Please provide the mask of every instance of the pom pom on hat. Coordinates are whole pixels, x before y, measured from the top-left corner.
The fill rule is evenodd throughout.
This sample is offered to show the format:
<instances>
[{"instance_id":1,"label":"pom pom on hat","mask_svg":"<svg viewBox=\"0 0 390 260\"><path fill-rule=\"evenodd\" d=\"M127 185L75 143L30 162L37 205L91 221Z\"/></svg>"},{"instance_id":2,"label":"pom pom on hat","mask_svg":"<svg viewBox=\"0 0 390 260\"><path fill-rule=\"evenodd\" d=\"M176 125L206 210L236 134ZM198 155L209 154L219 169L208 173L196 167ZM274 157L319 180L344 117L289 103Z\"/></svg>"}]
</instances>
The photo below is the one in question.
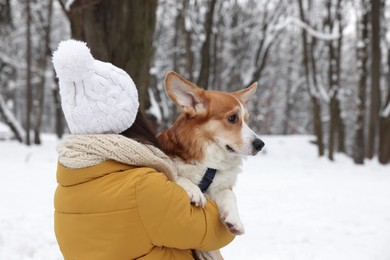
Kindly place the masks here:
<instances>
[{"instance_id":1,"label":"pom pom on hat","mask_svg":"<svg viewBox=\"0 0 390 260\"><path fill-rule=\"evenodd\" d=\"M102 62L93 58L89 49L84 42L73 40L68 40L60 43L58 49L53 54L52 61L59 80L60 92L63 111L70 130L72 134L89 134L120 133L129 128L134 122L139 108L138 93L135 84L127 73L121 69L116 67L110 63Z\"/></svg>"},{"instance_id":2,"label":"pom pom on hat","mask_svg":"<svg viewBox=\"0 0 390 260\"><path fill-rule=\"evenodd\" d=\"M61 41L58 48L53 54L53 59L52 59L58 78L62 81L81 81L85 78L89 77L94 71L94 59L90 51L85 42L78 41L74 40Z\"/></svg>"}]
</instances>

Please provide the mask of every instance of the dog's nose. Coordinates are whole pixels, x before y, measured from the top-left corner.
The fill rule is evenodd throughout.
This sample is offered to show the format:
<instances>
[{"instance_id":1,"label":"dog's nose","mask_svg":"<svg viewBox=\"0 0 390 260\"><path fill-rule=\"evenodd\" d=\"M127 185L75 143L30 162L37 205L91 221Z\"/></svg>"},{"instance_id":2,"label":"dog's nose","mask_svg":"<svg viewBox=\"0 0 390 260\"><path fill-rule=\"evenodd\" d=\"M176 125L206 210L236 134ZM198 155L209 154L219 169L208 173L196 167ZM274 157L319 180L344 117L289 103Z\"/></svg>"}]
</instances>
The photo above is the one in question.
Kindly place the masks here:
<instances>
[{"instance_id":1,"label":"dog's nose","mask_svg":"<svg viewBox=\"0 0 390 260\"><path fill-rule=\"evenodd\" d=\"M261 151L262 149L265 145L265 144L261 139L257 138L252 142L252 144L256 151Z\"/></svg>"}]
</instances>

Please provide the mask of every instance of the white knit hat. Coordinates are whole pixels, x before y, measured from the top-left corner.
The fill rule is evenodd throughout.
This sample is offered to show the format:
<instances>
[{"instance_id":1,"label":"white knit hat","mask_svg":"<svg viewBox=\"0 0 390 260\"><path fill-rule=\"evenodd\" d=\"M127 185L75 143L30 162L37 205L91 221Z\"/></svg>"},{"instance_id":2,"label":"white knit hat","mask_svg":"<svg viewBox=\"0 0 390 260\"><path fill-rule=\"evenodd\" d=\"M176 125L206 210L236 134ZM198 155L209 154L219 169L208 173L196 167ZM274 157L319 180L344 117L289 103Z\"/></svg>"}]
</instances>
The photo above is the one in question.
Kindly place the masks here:
<instances>
[{"instance_id":1,"label":"white knit hat","mask_svg":"<svg viewBox=\"0 0 390 260\"><path fill-rule=\"evenodd\" d=\"M89 49L84 42L73 40L68 40L60 43L57 51L54 52L52 60L54 65L55 70L59 79L60 93L62 101L62 108L70 130L72 134L89 134L120 133L127 129L134 123L139 106L138 93L135 84L127 73L111 64L95 60L91 54Z\"/></svg>"}]
</instances>

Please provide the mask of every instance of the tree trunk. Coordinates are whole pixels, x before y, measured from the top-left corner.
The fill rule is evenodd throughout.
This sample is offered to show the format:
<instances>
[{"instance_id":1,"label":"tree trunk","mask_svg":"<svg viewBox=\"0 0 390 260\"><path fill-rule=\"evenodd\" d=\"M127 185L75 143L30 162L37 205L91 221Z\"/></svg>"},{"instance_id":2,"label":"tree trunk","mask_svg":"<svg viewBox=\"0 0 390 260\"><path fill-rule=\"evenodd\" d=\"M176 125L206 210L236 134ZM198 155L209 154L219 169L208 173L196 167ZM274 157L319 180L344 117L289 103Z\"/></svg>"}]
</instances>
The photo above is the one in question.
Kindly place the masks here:
<instances>
[{"instance_id":1,"label":"tree trunk","mask_svg":"<svg viewBox=\"0 0 390 260\"><path fill-rule=\"evenodd\" d=\"M194 68L194 54L192 50L192 35L190 31L186 30L185 34L186 40L186 48L187 64L188 78L189 81L193 82L194 78L193 72Z\"/></svg>"},{"instance_id":2,"label":"tree trunk","mask_svg":"<svg viewBox=\"0 0 390 260\"><path fill-rule=\"evenodd\" d=\"M32 97L31 74L31 19L30 0L26 0L25 4L26 6L26 24L27 28L26 33L26 41L27 45L26 54L26 69L27 67L26 76L26 94L25 92L26 98L26 124L25 122L26 136L25 141L27 145L31 145L30 136L31 121L32 105Z\"/></svg>"},{"instance_id":3,"label":"tree trunk","mask_svg":"<svg viewBox=\"0 0 390 260\"><path fill-rule=\"evenodd\" d=\"M0 1L0 24L2 25L0 28L0 34L6 27L10 27L8 26L3 26L6 25L11 25L12 21L11 11L11 7L10 0L4 0Z\"/></svg>"},{"instance_id":4,"label":"tree trunk","mask_svg":"<svg viewBox=\"0 0 390 260\"><path fill-rule=\"evenodd\" d=\"M317 138L316 143L318 147L318 155L323 157L325 148L324 146L323 137L323 132L321 116L321 108L320 104L319 99L313 96L311 97L312 105L313 122L314 126L314 132Z\"/></svg>"},{"instance_id":5,"label":"tree trunk","mask_svg":"<svg viewBox=\"0 0 390 260\"><path fill-rule=\"evenodd\" d=\"M244 84L241 79L240 70L239 68L241 64L240 54L242 56L241 52L242 52L241 48L242 44L242 34L230 34L231 39L228 42L229 46L232 46L229 51L231 57L234 57L235 61L231 64L227 64L227 67L230 67L228 73L224 73L228 77L227 84L229 86L239 86ZM232 11L231 18L230 30L234 30L239 24L239 19L241 12L241 6L236 2L239 0L234 0ZM249 83L253 83L252 81Z\"/></svg>"},{"instance_id":6,"label":"tree trunk","mask_svg":"<svg viewBox=\"0 0 390 260\"><path fill-rule=\"evenodd\" d=\"M125 70L131 77L134 81L138 89L140 102L140 108L143 112L150 107L150 102L148 90L149 82L149 72L153 51L152 41L155 27L156 17L157 0L135 0L129 1L125 0L107 1L85 0L78 0L73 3L70 12L70 17L72 33L72 37L86 41L91 51L93 56L97 59L111 63Z\"/></svg>"},{"instance_id":7,"label":"tree trunk","mask_svg":"<svg viewBox=\"0 0 390 260\"><path fill-rule=\"evenodd\" d=\"M365 0L361 0L362 6L361 10L362 14L357 18L360 19L358 26L358 30L357 34L358 38L357 51L357 59L359 79L358 88L357 114L356 123L355 139L353 153L353 159L356 164L364 164L365 152L365 126L366 84L366 78L367 70L366 66L368 57L367 52L367 48L366 44L368 39L368 5Z\"/></svg>"},{"instance_id":8,"label":"tree trunk","mask_svg":"<svg viewBox=\"0 0 390 260\"><path fill-rule=\"evenodd\" d=\"M221 49L218 45L218 44L220 40L219 29L221 26L221 20L218 20L216 27L217 25L216 31L212 33L213 44L212 53L212 77L211 86L212 86L214 90L221 90L221 86L219 83L220 81L218 76L219 76L218 70L219 66L218 53Z\"/></svg>"},{"instance_id":9,"label":"tree trunk","mask_svg":"<svg viewBox=\"0 0 390 260\"><path fill-rule=\"evenodd\" d=\"M321 108L317 91L316 84L316 70L314 58L313 53L313 43L309 46L307 38L307 34L306 30L302 29L303 51L303 59L306 81L312 105L313 125L313 129L317 139L316 142L318 149L318 155L323 157L324 153L323 134L322 128L321 113ZM300 15L302 22L307 23L304 13L303 7L302 0L298 0ZM310 73L310 63L312 69L312 73ZM313 81L313 83L310 82Z\"/></svg>"},{"instance_id":10,"label":"tree trunk","mask_svg":"<svg viewBox=\"0 0 390 260\"><path fill-rule=\"evenodd\" d=\"M173 40L173 46L174 50L173 55L173 70L184 76L186 78L191 81L193 80L193 65L194 61L192 47L192 31L190 25L186 24L186 20L185 18L189 11L189 0L181 0L182 5L178 7L177 14L175 20L175 32Z\"/></svg>"},{"instance_id":11,"label":"tree trunk","mask_svg":"<svg viewBox=\"0 0 390 260\"><path fill-rule=\"evenodd\" d=\"M344 148L344 125L342 121L340 103L338 99L338 95L340 86L340 74L342 35L342 26L340 4L341 6L341 0L337 1L335 8L332 7L332 1L328 0L326 4L327 10L327 18L324 24L329 28L329 34L334 30L335 21L337 21L339 37L337 40L332 41L328 41L329 65L328 74L329 94L330 98L329 105L329 112L330 120L329 124L328 153L328 158L333 161L334 159L334 152L336 149L336 143L338 140L338 151L343 150ZM335 9L336 13L334 19L332 16L332 9Z\"/></svg>"},{"instance_id":12,"label":"tree trunk","mask_svg":"<svg viewBox=\"0 0 390 260\"><path fill-rule=\"evenodd\" d=\"M183 25L185 41L185 55L186 65L185 69L188 76L188 80L192 82L194 81L194 74L193 76L194 68L194 54L192 48L192 32L189 27L188 29L185 23L185 19L183 19L184 24ZM185 16L189 15L189 0L183 0L183 12Z\"/></svg>"},{"instance_id":13,"label":"tree trunk","mask_svg":"<svg viewBox=\"0 0 390 260\"><path fill-rule=\"evenodd\" d=\"M208 11L206 15L205 26L205 31L206 37L201 49L201 66L200 71L197 82L197 85L202 88L207 89L208 87L210 75L211 59L211 39L213 23L214 11L216 3L216 0L211 0L210 3Z\"/></svg>"},{"instance_id":14,"label":"tree trunk","mask_svg":"<svg viewBox=\"0 0 390 260\"><path fill-rule=\"evenodd\" d=\"M181 50L181 36L184 30L184 13L183 15L184 9L184 3L183 6L177 8L177 14L175 20L175 32L173 40L173 46L172 46L174 50L173 53L173 70L178 73L182 75L183 75L183 69L179 66L181 59L181 54L180 56Z\"/></svg>"},{"instance_id":15,"label":"tree trunk","mask_svg":"<svg viewBox=\"0 0 390 260\"><path fill-rule=\"evenodd\" d=\"M327 41L328 53L328 74L329 94L330 98L329 103L329 113L330 121L329 119L328 140L328 156L329 160L334 161L334 150L335 144L337 123L336 120L336 102L338 87L335 77L337 77L336 64L336 51L334 45L334 41ZM326 4L327 14L326 19L323 26L329 28L327 33L331 33L333 30L334 21L332 18L332 0L327 0Z\"/></svg>"},{"instance_id":16,"label":"tree trunk","mask_svg":"<svg viewBox=\"0 0 390 260\"><path fill-rule=\"evenodd\" d=\"M389 115L380 117L379 132L379 152L378 156L379 162L383 164L387 164L390 163L390 112Z\"/></svg>"},{"instance_id":17,"label":"tree trunk","mask_svg":"<svg viewBox=\"0 0 390 260\"><path fill-rule=\"evenodd\" d=\"M286 77L287 75L286 82L286 90L285 95L286 99L285 108L285 118L283 124L283 134L286 135L290 134L289 128L290 129L291 114L293 107L293 98L292 89L293 85L292 78L292 65L294 61L293 55L294 51L292 46L289 46L287 56L288 54L288 61L286 65Z\"/></svg>"},{"instance_id":18,"label":"tree trunk","mask_svg":"<svg viewBox=\"0 0 390 260\"><path fill-rule=\"evenodd\" d=\"M369 132L368 137L367 158L371 159L374 156L377 145L378 135L378 130L380 107L381 99L380 95L381 61L380 38L380 8L381 4L380 0L371 0L371 28L372 32L371 47L372 52L371 59L371 100L370 113Z\"/></svg>"},{"instance_id":19,"label":"tree trunk","mask_svg":"<svg viewBox=\"0 0 390 260\"><path fill-rule=\"evenodd\" d=\"M52 12L53 0L49 0L47 7L47 22L44 28L44 36L43 51L40 58L39 64L40 72L41 70L40 80L37 86L37 98L35 104L37 104L35 108L34 132L34 144L41 144L40 134L42 119L44 101L45 85L46 79L45 74L47 67L47 58L51 53L49 48L50 44L50 40L51 22Z\"/></svg>"},{"instance_id":20,"label":"tree trunk","mask_svg":"<svg viewBox=\"0 0 390 260\"><path fill-rule=\"evenodd\" d=\"M56 87L52 89L53 98L55 110L55 131L58 138L60 139L63 137L64 131L64 118L62 110L60 97L59 90L59 83L57 78L55 78L55 85Z\"/></svg>"},{"instance_id":21,"label":"tree trunk","mask_svg":"<svg viewBox=\"0 0 390 260\"><path fill-rule=\"evenodd\" d=\"M329 126L328 149L328 156L329 160L333 161L334 159L335 141L336 137L335 137L337 125L336 118L336 102L335 98L332 97L330 100L329 107L329 113L330 119Z\"/></svg>"},{"instance_id":22,"label":"tree trunk","mask_svg":"<svg viewBox=\"0 0 390 260\"><path fill-rule=\"evenodd\" d=\"M338 21L338 32L340 37L339 38L337 42L337 52L338 56L336 64L337 76L337 84L340 89L341 85L341 73L342 69L341 66L343 39L343 28L342 24L343 20L342 17L341 0L338 0L338 5L336 17ZM345 125L341 110L340 101L337 97L336 100L336 113L337 117L336 119L337 123L338 143L338 152L343 152L344 154L346 150L345 145L346 144L345 137Z\"/></svg>"},{"instance_id":23,"label":"tree trunk","mask_svg":"<svg viewBox=\"0 0 390 260\"><path fill-rule=\"evenodd\" d=\"M338 152L343 153L345 153L346 150L345 145L345 126L344 121L341 115L341 111L340 102L337 98L336 100L336 109L337 119L336 117L337 122L337 126L338 142Z\"/></svg>"},{"instance_id":24,"label":"tree trunk","mask_svg":"<svg viewBox=\"0 0 390 260\"><path fill-rule=\"evenodd\" d=\"M378 158L380 163L385 164L390 163L390 72L387 72L386 78L387 90L387 96L386 101L380 116L379 127L379 143ZM387 61L388 68L390 68L390 50L388 50L388 54Z\"/></svg>"}]
</instances>

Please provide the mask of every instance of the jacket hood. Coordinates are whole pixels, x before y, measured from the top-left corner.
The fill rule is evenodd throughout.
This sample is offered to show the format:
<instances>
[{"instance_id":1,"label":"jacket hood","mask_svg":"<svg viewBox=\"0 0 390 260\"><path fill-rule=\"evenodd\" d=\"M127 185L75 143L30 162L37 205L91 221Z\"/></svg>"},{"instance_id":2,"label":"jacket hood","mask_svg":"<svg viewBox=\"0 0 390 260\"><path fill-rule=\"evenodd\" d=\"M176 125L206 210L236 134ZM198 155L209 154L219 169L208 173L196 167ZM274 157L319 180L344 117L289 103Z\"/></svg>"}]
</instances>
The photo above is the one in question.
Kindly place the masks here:
<instances>
[{"instance_id":1,"label":"jacket hood","mask_svg":"<svg viewBox=\"0 0 390 260\"><path fill-rule=\"evenodd\" d=\"M58 163L57 172L57 181L60 185L65 186L70 186L79 184L84 183L111 173L123 171L134 168L134 166L128 165L118 162L111 160L109 160L96 165L84 168L80 168L74 169L65 167L60 163Z\"/></svg>"}]
</instances>

